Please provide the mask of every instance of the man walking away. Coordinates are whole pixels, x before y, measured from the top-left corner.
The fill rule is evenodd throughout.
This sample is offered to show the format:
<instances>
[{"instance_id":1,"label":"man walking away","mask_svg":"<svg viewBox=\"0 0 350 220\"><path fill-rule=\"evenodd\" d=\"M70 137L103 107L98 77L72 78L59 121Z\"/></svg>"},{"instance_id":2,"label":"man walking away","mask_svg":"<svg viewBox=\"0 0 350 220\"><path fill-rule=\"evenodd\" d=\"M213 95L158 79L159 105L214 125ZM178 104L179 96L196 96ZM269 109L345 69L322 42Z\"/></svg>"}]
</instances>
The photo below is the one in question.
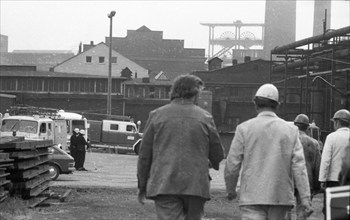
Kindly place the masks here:
<instances>
[{"instance_id":1,"label":"man walking away","mask_svg":"<svg viewBox=\"0 0 350 220\"><path fill-rule=\"evenodd\" d=\"M349 136L350 128L349 130L350 119L350 115L349 111L345 109L341 109L336 112L331 120L333 121L334 129L335 131L329 134L326 138L322 154L319 175L319 180L321 183L321 188L324 189L330 187L339 186L339 176L341 169L343 157L344 157L346 152L346 148L349 143ZM325 215L325 206L322 211Z\"/></svg>"},{"instance_id":2,"label":"man walking away","mask_svg":"<svg viewBox=\"0 0 350 220\"><path fill-rule=\"evenodd\" d=\"M318 180L320 164L321 156L319 149L318 141L312 138L307 135L307 131L309 127L309 119L307 115L303 114L300 114L295 117L294 124L299 128L299 138L302 145L305 159L311 195L311 198L319 192L320 188L320 184ZM298 191L299 190L295 190L296 200L296 214L298 220L306 220Z\"/></svg>"},{"instance_id":3,"label":"man walking away","mask_svg":"<svg viewBox=\"0 0 350 220\"><path fill-rule=\"evenodd\" d=\"M175 79L170 93L171 99L171 103L150 112L149 117L143 135L143 139L140 147L137 172L139 193L138 194L138 200L142 205L146 197L154 200L157 216L159 220L171 219L200 220L203 214L205 202L210 199L209 168L209 163L214 169L219 170L219 163L224 157L224 152L212 115L195 104L203 87L203 83L201 79L193 75L181 75Z\"/></svg>"},{"instance_id":4,"label":"man walking away","mask_svg":"<svg viewBox=\"0 0 350 220\"><path fill-rule=\"evenodd\" d=\"M291 210L294 202L294 182L299 193L302 205L307 216L312 213L310 197L310 191L302 146L299 139L299 134L297 128L277 116L276 113L279 103L279 97L277 88L271 84L264 84L257 91L253 101L258 115L254 118L247 121L237 126L235 135L233 140L226 160L224 176L229 200L236 198L236 188L240 173L241 166L242 170L240 188L240 206L241 216L243 220L270 219L279 220L286 219L288 211Z\"/></svg>"}]
</instances>

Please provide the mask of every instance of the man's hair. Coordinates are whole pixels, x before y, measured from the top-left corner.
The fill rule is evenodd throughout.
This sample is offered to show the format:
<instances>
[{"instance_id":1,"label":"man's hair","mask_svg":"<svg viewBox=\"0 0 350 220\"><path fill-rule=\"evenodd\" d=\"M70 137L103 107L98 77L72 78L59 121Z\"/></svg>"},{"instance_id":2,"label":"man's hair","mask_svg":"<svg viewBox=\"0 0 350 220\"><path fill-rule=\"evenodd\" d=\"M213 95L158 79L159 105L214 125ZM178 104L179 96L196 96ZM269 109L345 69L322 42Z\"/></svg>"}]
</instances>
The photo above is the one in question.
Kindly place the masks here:
<instances>
[{"instance_id":1,"label":"man's hair","mask_svg":"<svg viewBox=\"0 0 350 220\"><path fill-rule=\"evenodd\" d=\"M176 78L175 77L174 83L171 89L170 94L170 99L172 100L176 98L190 99L198 94L201 88L204 84L202 80L198 77L194 75L190 75L189 74L185 75L181 75Z\"/></svg>"},{"instance_id":2,"label":"man's hair","mask_svg":"<svg viewBox=\"0 0 350 220\"><path fill-rule=\"evenodd\" d=\"M254 102L257 108L270 108L274 110L277 110L277 108L279 104L279 103L269 99L262 97L255 97L254 100Z\"/></svg>"},{"instance_id":3,"label":"man's hair","mask_svg":"<svg viewBox=\"0 0 350 220\"><path fill-rule=\"evenodd\" d=\"M298 128L300 131L307 131L307 130L309 127L309 125L301 123L294 123Z\"/></svg>"}]
</instances>

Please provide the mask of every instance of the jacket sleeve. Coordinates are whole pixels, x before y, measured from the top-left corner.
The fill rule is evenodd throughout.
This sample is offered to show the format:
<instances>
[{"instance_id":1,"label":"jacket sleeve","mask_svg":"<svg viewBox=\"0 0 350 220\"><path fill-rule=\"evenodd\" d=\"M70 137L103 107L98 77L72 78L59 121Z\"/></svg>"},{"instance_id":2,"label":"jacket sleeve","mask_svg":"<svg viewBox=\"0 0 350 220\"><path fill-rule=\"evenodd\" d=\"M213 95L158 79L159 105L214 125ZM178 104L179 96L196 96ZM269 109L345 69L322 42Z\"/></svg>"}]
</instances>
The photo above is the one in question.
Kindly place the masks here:
<instances>
[{"instance_id":1,"label":"jacket sleeve","mask_svg":"<svg viewBox=\"0 0 350 220\"><path fill-rule=\"evenodd\" d=\"M314 159L315 157L313 168L313 190L317 192L318 191L320 190L320 184L318 178L319 180L319 174L321 158L321 154L319 150L320 149L319 145L317 141L315 141L314 144Z\"/></svg>"},{"instance_id":2,"label":"jacket sleeve","mask_svg":"<svg viewBox=\"0 0 350 220\"><path fill-rule=\"evenodd\" d=\"M306 165L303 148L299 138L299 133L297 133L297 140L296 140L293 148L292 161L292 171L296 187L299 193L300 197L301 200L306 198L309 199L310 197L310 188L306 166Z\"/></svg>"},{"instance_id":3,"label":"jacket sleeve","mask_svg":"<svg viewBox=\"0 0 350 220\"><path fill-rule=\"evenodd\" d=\"M241 165L243 159L244 147L242 132L240 128L240 126L238 126L236 130L236 132L232 142L230 148L226 161L225 166L224 175L227 193L230 193L235 192L240 173Z\"/></svg>"},{"instance_id":4,"label":"jacket sleeve","mask_svg":"<svg viewBox=\"0 0 350 220\"><path fill-rule=\"evenodd\" d=\"M150 174L150 170L152 162L153 146L153 142L154 130L152 124L152 120L154 112L151 112L144 130L143 136L140 147L138 160L137 169L138 187L140 191L146 192L147 182L148 179Z\"/></svg>"},{"instance_id":5,"label":"jacket sleeve","mask_svg":"<svg viewBox=\"0 0 350 220\"><path fill-rule=\"evenodd\" d=\"M221 143L220 137L215 125L213 118L211 116L209 123L209 160L211 165L215 170L219 170L219 167L220 163L224 158L224 151L223 147Z\"/></svg>"},{"instance_id":6,"label":"jacket sleeve","mask_svg":"<svg viewBox=\"0 0 350 220\"><path fill-rule=\"evenodd\" d=\"M331 161L332 148L331 143L329 135L326 139L322 153L320 166L319 175L319 181L322 182L326 182L328 178L330 165Z\"/></svg>"}]
</instances>

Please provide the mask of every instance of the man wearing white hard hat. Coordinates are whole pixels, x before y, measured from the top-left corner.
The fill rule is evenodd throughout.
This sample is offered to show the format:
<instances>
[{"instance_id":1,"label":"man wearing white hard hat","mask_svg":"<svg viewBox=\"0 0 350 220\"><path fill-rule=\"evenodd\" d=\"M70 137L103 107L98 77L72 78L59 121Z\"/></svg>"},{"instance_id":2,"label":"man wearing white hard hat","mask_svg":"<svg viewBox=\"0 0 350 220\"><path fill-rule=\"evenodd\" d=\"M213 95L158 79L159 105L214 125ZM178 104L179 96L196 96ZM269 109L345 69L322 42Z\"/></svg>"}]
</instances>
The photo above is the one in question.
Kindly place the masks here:
<instances>
[{"instance_id":1,"label":"man wearing white hard hat","mask_svg":"<svg viewBox=\"0 0 350 220\"><path fill-rule=\"evenodd\" d=\"M76 170L78 169L77 164L77 151L78 147L77 145L77 141L79 134L79 128L75 128L73 131L73 132L70 138L70 153L73 158L74 158L75 164L75 166L74 164Z\"/></svg>"},{"instance_id":2,"label":"man wearing white hard hat","mask_svg":"<svg viewBox=\"0 0 350 220\"><path fill-rule=\"evenodd\" d=\"M294 204L294 188L297 188L300 195L302 205L305 211L305 215L309 216L313 211L311 206L309 185L303 150L299 137L298 129L277 116L276 114L279 104L279 96L277 88L271 84L264 84L258 90L253 100L258 114L255 118L249 120L237 126L234 138L231 145L226 161L224 175L229 201L237 197L236 188L242 166L240 189L240 209L242 219L285 219L289 210L291 210Z\"/></svg>"},{"instance_id":3,"label":"man wearing white hard hat","mask_svg":"<svg viewBox=\"0 0 350 220\"><path fill-rule=\"evenodd\" d=\"M349 111L345 109L336 111L332 119L335 131L329 134L326 138L322 154L319 175L319 180L321 183L321 188L324 189L328 187L332 187L339 186L339 179L338 179L341 169L342 164L342 160L346 152L346 148L349 143L349 139L350 131L349 127L350 123L350 115ZM323 209L323 213L325 213L325 209Z\"/></svg>"},{"instance_id":4,"label":"man wearing white hard hat","mask_svg":"<svg viewBox=\"0 0 350 220\"><path fill-rule=\"evenodd\" d=\"M87 171L84 167L85 158L86 152L86 147L88 143L87 142L84 136L85 134L85 130L81 129L79 132L79 135L77 139L77 158L76 167L78 171Z\"/></svg>"}]
</instances>

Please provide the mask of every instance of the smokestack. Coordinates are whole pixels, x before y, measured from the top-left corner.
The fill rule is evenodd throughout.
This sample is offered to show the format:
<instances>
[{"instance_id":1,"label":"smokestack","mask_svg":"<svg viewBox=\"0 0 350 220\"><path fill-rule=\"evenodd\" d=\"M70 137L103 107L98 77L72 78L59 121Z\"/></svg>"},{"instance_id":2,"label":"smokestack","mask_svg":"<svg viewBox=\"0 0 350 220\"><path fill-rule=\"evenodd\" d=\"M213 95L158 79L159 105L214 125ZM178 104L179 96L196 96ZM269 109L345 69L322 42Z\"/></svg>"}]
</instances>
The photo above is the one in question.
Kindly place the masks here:
<instances>
[{"instance_id":1,"label":"smokestack","mask_svg":"<svg viewBox=\"0 0 350 220\"><path fill-rule=\"evenodd\" d=\"M264 59L270 59L270 54L271 50L277 46L281 46L295 42L296 34L296 0L266 0L265 6L265 19L264 42Z\"/></svg>"},{"instance_id":2,"label":"smokestack","mask_svg":"<svg viewBox=\"0 0 350 220\"><path fill-rule=\"evenodd\" d=\"M315 0L314 3L314 11L313 36L319 35L323 34L326 30L330 29L331 17L331 1L329 0Z\"/></svg>"}]
</instances>

